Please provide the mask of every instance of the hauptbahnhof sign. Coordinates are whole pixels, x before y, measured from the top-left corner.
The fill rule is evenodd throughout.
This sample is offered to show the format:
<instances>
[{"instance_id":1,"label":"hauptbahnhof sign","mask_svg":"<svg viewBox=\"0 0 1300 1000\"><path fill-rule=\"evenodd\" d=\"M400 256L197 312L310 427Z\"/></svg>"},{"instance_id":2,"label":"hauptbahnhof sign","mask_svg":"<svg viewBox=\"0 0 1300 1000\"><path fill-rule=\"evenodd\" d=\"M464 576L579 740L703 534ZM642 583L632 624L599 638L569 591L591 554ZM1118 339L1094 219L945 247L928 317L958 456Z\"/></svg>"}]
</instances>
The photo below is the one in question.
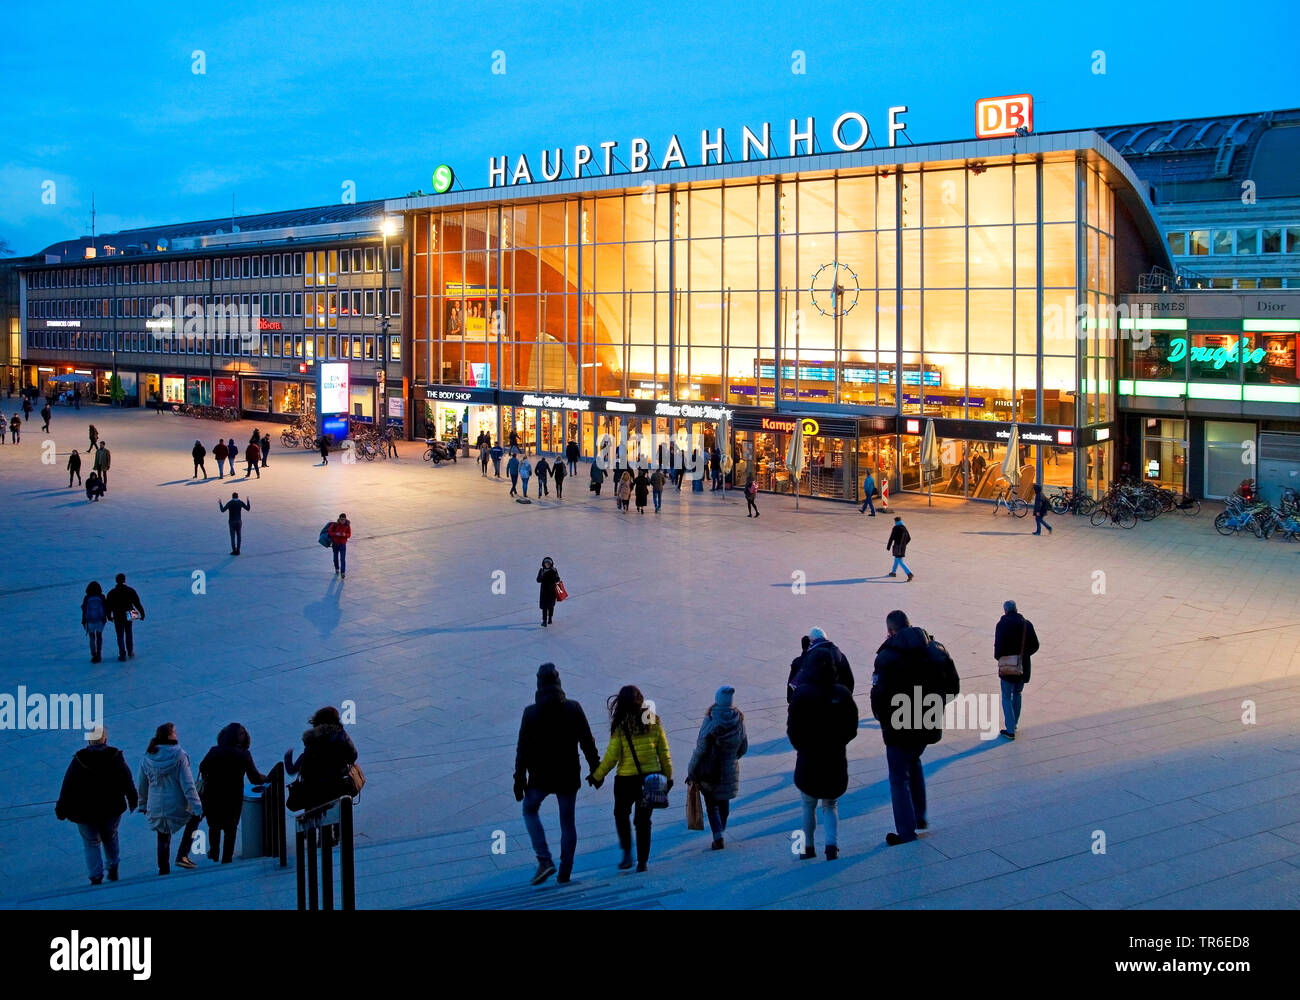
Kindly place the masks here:
<instances>
[{"instance_id":1,"label":"hauptbahnhof sign","mask_svg":"<svg viewBox=\"0 0 1300 1000\"><path fill-rule=\"evenodd\" d=\"M634 174L649 170L724 163L729 151L724 128L700 132L698 161L689 164L680 136L674 133L662 149L662 157L655 163L655 151L645 137L634 137L626 148L628 159L626 172ZM777 145L770 122L765 122L756 130L742 125L739 140L740 162L786 156L812 155L818 149L818 134L814 117L790 119L784 147ZM505 155L489 157L489 187L525 184L561 179L566 169L564 148L541 149L537 174L525 153L513 158ZM615 151L621 147L618 141L606 140L594 145L579 144L574 147L569 165L573 179L581 178L585 167L590 175L613 175L616 164L623 165ZM859 112L849 111L836 118L829 131L830 140L838 151L851 152L864 148L872 134L868 120ZM895 147L898 134L905 131L906 125L900 118L908 109L906 105L895 105L887 109L888 146Z\"/></svg>"}]
</instances>

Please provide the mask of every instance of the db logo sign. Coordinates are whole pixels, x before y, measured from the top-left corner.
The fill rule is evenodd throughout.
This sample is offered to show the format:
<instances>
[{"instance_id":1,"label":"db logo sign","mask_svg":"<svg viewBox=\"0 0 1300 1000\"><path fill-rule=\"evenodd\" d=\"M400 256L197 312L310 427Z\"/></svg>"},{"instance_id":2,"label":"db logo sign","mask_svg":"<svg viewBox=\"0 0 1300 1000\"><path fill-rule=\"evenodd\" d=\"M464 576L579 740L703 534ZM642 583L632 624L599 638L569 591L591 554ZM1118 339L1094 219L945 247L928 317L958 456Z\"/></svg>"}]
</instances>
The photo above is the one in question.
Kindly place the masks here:
<instances>
[{"instance_id":1,"label":"db logo sign","mask_svg":"<svg viewBox=\"0 0 1300 1000\"><path fill-rule=\"evenodd\" d=\"M976 137L981 138L989 138L1011 136L1020 128L1033 132L1032 98L1030 94L981 99L976 104Z\"/></svg>"}]
</instances>

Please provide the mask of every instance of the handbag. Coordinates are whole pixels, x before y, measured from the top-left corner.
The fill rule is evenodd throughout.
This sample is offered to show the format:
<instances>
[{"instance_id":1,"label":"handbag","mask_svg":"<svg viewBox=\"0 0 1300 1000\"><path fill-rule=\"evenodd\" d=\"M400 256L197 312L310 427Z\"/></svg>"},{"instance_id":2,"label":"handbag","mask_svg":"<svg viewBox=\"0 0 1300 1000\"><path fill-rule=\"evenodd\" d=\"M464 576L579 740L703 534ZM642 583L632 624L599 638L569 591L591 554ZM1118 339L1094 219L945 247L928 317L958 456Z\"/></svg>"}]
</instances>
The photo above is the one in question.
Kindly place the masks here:
<instances>
[{"instance_id":1,"label":"handbag","mask_svg":"<svg viewBox=\"0 0 1300 1000\"><path fill-rule=\"evenodd\" d=\"M692 782L688 786L686 808L687 826L688 830L699 831L704 829L702 794L697 783Z\"/></svg>"},{"instance_id":2,"label":"handbag","mask_svg":"<svg viewBox=\"0 0 1300 1000\"><path fill-rule=\"evenodd\" d=\"M346 775L347 781L350 785L352 789L350 793L354 798L359 796L367 780L359 764L354 763L349 766Z\"/></svg>"},{"instance_id":3,"label":"handbag","mask_svg":"<svg viewBox=\"0 0 1300 1000\"><path fill-rule=\"evenodd\" d=\"M297 811L306 807L304 787L301 778L297 778L287 786L286 807L291 811Z\"/></svg>"},{"instance_id":4,"label":"handbag","mask_svg":"<svg viewBox=\"0 0 1300 1000\"><path fill-rule=\"evenodd\" d=\"M650 810L668 807L668 798L667 777L661 772L646 774L642 771L632 736L625 723L623 729L639 776L643 779L641 792L640 803L643 808Z\"/></svg>"},{"instance_id":5,"label":"handbag","mask_svg":"<svg viewBox=\"0 0 1300 1000\"><path fill-rule=\"evenodd\" d=\"M1017 681L1023 678L1023 653L1027 638L1027 624L1022 632L1021 653L1013 655L999 657L997 661L998 667L998 677Z\"/></svg>"},{"instance_id":6,"label":"handbag","mask_svg":"<svg viewBox=\"0 0 1300 1000\"><path fill-rule=\"evenodd\" d=\"M567 599L568 595L567 590L561 580L557 580L555 587L556 602L561 602Z\"/></svg>"}]
</instances>

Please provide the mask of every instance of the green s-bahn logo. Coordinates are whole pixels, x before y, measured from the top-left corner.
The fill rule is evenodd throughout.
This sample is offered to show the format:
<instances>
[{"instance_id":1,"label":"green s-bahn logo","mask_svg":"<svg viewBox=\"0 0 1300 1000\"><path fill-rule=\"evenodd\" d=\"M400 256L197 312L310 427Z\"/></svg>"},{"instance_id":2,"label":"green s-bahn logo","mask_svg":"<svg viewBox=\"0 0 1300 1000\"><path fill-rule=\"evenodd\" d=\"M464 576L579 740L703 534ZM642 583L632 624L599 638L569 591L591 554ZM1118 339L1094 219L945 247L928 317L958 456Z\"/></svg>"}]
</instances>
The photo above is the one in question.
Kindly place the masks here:
<instances>
[{"instance_id":1,"label":"green s-bahn logo","mask_svg":"<svg viewBox=\"0 0 1300 1000\"><path fill-rule=\"evenodd\" d=\"M446 193L452 186L454 182L454 173L451 167L443 163L434 169L433 176L433 189L435 193L440 194Z\"/></svg>"}]
</instances>

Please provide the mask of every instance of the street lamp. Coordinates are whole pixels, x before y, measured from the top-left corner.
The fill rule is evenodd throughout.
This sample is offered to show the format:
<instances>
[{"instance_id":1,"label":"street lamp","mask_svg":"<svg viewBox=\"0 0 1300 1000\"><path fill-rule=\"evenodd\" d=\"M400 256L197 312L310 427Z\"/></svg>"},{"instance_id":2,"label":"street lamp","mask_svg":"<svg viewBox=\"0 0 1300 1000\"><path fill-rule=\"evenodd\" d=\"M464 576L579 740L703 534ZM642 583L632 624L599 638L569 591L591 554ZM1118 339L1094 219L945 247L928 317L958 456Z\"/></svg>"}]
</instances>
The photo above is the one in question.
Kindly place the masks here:
<instances>
[{"instance_id":1,"label":"street lamp","mask_svg":"<svg viewBox=\"0 0 1300 1000\"><path fill-rule=\"evenodd\" d=\"M388 238L397 233L397 222L391 218L385 216L381 225L382 240L381 261L381 286L382 308L380 327L381 331L381 342L379 356L379 391L380 415L378 425L381 433L387 434L388 415L387 392L387 365L389 353L389 331L390 319L387 279L389 265L388 256Z\"/></svg>"}]
</instances>

